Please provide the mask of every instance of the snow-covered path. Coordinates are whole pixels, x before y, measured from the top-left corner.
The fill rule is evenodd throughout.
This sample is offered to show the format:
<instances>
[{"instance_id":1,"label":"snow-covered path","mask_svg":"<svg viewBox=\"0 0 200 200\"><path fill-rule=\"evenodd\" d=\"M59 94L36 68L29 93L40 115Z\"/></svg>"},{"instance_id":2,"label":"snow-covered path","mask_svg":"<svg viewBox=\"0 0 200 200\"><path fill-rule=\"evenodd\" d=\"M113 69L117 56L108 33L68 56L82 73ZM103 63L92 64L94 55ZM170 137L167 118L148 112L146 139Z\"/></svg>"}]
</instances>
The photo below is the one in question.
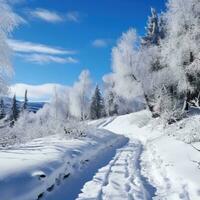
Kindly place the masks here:
<instances>
[{"instance_id":1,"label":"snow-covered path","mask_svg":"<svg viewBox=\"0 0 200 200\"><path fill-rule=\"evenodd\" d=\"M80 170L75 170L74 174L70 176L52 192L49 193L42 199L47 200L75 200L78 196L78 195L81 191L82 188L86 182L92 180L93 177L98 170L99 169L104 166L107 165L116 153L116 149L121 147L125 145L128 141L129 140L125 140L123 141L119 141L118 144L113 145L108 149L103 149L99 152L97 156L96 156L88 162Z\"/></svg>"},{"instance_id":2,"label":"snow-covered path","mask_svg":"<svg viewBox=\"0 0 200 200\"><path fill-rule=\"evenodd\" d=\"M145 178L141 175L140 170L140 157L142 150L142 145L139 141L135 140L131 140L129 143L122 148L117 150L115 157L109 162L109 164L99 170L92 180L86 183L83 188L81 193L77 199L78 200L84 200L88 199L93 200L121 200L125 199L130 200L144 200L150 199L154 196L155 190L152 186L148 184Z\"/></svg>"},{"instance_id":3,"label":"snow-covered path","mask_svg":"<svg viewBox=\"0 0 200 200\"><path fill-rule=\"evenodd\" d=\"M200 200L200 192L199 181L200 175L199 164L200 156L199 151L200 147L200 143L191 144L187 144L182 141L178 140L163 133L162 129L159 129L159 125L155 130L151 121L149 124L150 117L146 111L142 111L140 112L131 114L110 119L109 118L90 122L95 126L100 128L105 131L108 130L116 134L121 134L129 138L129 143L124 146L118 147L119 148L113 156L108 156L108 151L104 153L102 157L99 157L90 165L94 167L90 177L87 175L87 171L82 171L82 175L78 174L78 178L86 176L87 180L85 179L81 182L82 186L78 185L78 190L74 196L69 196L70 192L69 183L59 189L58 192L53 195L54 198L50 198L46 200L54 200L56 199L63 200L67 199L70 200L148 200L152 199L159 200L176 200L180 199L191 200ZM61 195L60 190L65 191L69 191L66 195ZM99 162L104 162L104 165L95 165ZM79 183L78 179L74 181L74 183Z\"/></svg>"},{"instance_id":4,"label":"snow-covered path","mask_svg":"<svg viewBox=\"0 0 200 200\"><path fill-rule=\"evenodd\" d=\"M147 111L139 112L113 118L109 118L90 122L95 127L88 130L87 137L74 139L66 138L60 135L49 136L48 138L40 138L25 144L0 151L0 199L5 200L94 200L148 200L152 199L159 200L176 200L180 199L191 200L200 200L200 188L199 184L200 176L199 164L200 156L200 142L189 144L163 133L162 129L157 126L156 129L152 129L153 123ZM191 131L190 127L184 131Z\"/></svg>"}]
</instances>

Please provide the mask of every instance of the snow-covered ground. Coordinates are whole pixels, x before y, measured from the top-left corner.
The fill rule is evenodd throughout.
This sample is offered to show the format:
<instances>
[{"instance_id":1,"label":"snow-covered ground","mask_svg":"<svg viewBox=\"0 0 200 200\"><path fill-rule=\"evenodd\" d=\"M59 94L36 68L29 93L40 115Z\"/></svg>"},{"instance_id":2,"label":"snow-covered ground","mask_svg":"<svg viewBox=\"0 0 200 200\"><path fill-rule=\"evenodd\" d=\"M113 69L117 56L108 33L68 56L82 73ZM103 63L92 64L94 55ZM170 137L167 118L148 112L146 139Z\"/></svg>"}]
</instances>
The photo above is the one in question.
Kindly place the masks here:
<instances>
[{"instance_id":1,"label":"snow-covered ground","mask_svg":"<svg viewBox=\"0 0 200 200\"><path fill-rule=\"evenodd\" d=\"M152 120L149 113L146 111L141 111L136 113L117 117L111 120L110 123L100 123L102 128L124 135L130 139L129 143L119 150L115 156L106 167L101 168L91 181L87 182L83 188L78 200L95 199L99 200L100 199L145 199L168 200L187 199L194 200L200 200L200 142L185 144L185 137L187 142L193 140L187 138L194 138L194 132L196 130L196 138L200 138L197 129L194 129L194 118L196 123L200 118L198 115L190 117L174 124L163 128L156 120ZM190 131L192 132L192 136L189 135Z\"/></svg>"},{"instance_id":2,"label":"snow-covered ground","mask_svg":"<svg viewBox=\"0 0 200 200\"><path fill-rule=\"evenodd\" d=\"M5 200L32 200L39 199L46 196L53 191L57 189L56 187L63 182L70 176L72 177L80 171L86 171L90 162L97 159L100 154L110 153L110 158L108 155L108 162L112 157L116 149L127 143L127 138L122 136L118 136L108 131L97 129L99 130L92 129L85 138L71 139L60 135L51 136L44 138L36 139L29 143L18 146L14 146L8 149L2 149L0 152L0 199ZM94 171L106 164L103 160L94 170ZM65 198L71 195L73 188L72 186L72 190L65 194ZM87 181L91 175L85 178L85 181ZM73 189L78 192L78 187ZM74 182L70 182L69 186Z\"/></svg>"},{"instance_id":3,"label":"snow-covered ground","mask_svg":"<svg viewBox=\"0 0 200 200\"><path fill-rule=\"evenodd\" d=\"M149 111L141 111L136 113L88 122L93 128L88 132L87 137L72 139L67 138L56 135L34 140L26 144L6 149L0 151L0 191L1 199L6 200L32 200L36 199L53 200L92 200L120 200L126 199L130 200L134 199L147 200L153 199L158 200L172 200L183 199L200 200L200 142L190 143L195 140L184 140L189 138L189 130L194 132L192 118L196 123L200 118L199 114L195 115L169 126L163 127L157 119L152 119ZM196 139L199 133L196 128Z\"/></svg>"},{"instance_id":4,"label":"snow-covered ground","mask_svg":"<svg viewBox=\"0 0 200 200\"><path fill-rule=\"evenodd\" d=\"M87 182L82 190L82 192L77 199L78 200L94 199L99 200L110 200L133 199L141 199L139 200L147 199L151 199L152 196L154 196L155 189L147 183L146 179L141 175L140 170L140 160L139 160L142 149L141 143L133 140L126 145L122 148L118 150L114 158L110 162L109 164L104 167L100 169L94 177L92 181Z\"/></svg>"},{"instance_id":5,"label":"snow-covered ground","mask_svg":"<svg viewBox=\"0 0 200 200\"><path fill-rule=\"evenodd\" d=\"M156 190L154 199L165 199L169 200L186 199L196 200L200 199L200 182L199 184L200 176L200 143L196 142L187 144L185 142L198 140L200 134L198 128L199 126L197 122L200 120L200 116L198 114L185 119L173 125L169 126L164 129L148 117L150 114L145 111L118 117L105 128L116 133L121 133L130 138L135 138L141 141L144 149L141 155L141 174L148 179L150 185L157 189Z\"/></svg>"},{"instance_id":6,"label":"snow-covered ground","mask_svg":"<svg viewBox=\"0 0 200 200\"><path fill-rule=\"evenodd\" d=\"M199 184L200 176L200 152L198 151L192 146L194 144L187 144L183 142L167 136L162 136L148 143L144 152L142 159L143 161L142 167L144 176L149 177L150 182L157 188L157 198L154 199L167 199L174 200L179 199L192 200L196 200L200 199L200 182Z\"/></svg>"}]
</instances>

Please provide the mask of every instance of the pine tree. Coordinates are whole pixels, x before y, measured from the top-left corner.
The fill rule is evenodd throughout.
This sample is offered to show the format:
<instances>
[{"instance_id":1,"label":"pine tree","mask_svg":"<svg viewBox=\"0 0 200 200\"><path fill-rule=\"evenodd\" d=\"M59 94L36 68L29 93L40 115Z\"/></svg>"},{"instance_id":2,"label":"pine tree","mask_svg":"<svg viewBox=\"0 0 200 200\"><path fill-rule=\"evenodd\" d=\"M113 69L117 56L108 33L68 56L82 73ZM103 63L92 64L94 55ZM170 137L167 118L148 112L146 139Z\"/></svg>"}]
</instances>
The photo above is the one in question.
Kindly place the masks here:
<instances>
[{"instance_id":1,"label":"pine tree","mask_svg":"<svg viewBox=\"0 0 200 200\"><path fill-rule=\"evenodd\" d=\"M25 93L23 107L23 111L26 110L27 110L28 102L27 94L27 90L25 90Z\"/></svg>"},{"instance_id":2,"label":"pine tree","mask_svg":"<svg viewBox=\"0 0 200 200\"><path fill-rule=\"evenodd\" d=\"M16 120L17 122L17 120L19 116L19 112L17 104L16 95L14 95L11 109L10 122L10 123L11 128L14 124Z\"/></svg>"},{"instance_id":3,"label":"pine tree","mask_svg":"<svg viewBox=\"0 0 200 200\"><path fill-rule=\"evenodd\" d=\"M164 31L163 24L164 26L163 18L161 18L159 19L158 15L155 9L153 8L151 8L151 16L149 16L146 29L146 36L143 37L141 42L143 46L156 45L158 45L161 38L162 39L164 36L164 34L163 29Z\"/></svg>"},{"instance_id":4,"label":"pine tree","mask_svg":"<svg viewBox=\"0 0 200 200\"><path fill-rule=\"evenodd\" d=\"M106 115L105 108L104 100L102 96L99 88L97 84L93 97L92 96L92 101L90 107L90 118L93 119L98 119L105 116Z\"/></svg>"},{"instance_id":5,"label":"pine tree","mask_svg":"<svg viewBox=\"0 0 200 200\"><path fill-rule=\"evenodd\" d=\"M149 63L150 68L149 73L153 76L160 73L161 70L166 67L165 65L161 64L161 57L160 50L161 46L160 45L160 41L165 38L166 30L166 26L165 21L163 15L158 16L158 15L155 9L151 8L151 16L149 16L146 29L146 35L142 38L141 43L144 51L144 53L146 49L147 53L149 50L152 51L154 50L154 54L152 54L153 57L151 58L152 60L150 64ZM163 84L160 84L153 88L153 90L149 92L144 92L144 97L147 105L152 114L153 117L157 117L159 116L159 112L155 109L158 99L157 99L156 95L158 91L162 90ZM167 86L165 85L165 87L169 87Z\"/></svg>"},{"instance_id":6,"label":"pine tree","mask_svg":"<svg viewBox=\"0 0 200 200\"><path fill-rule=\"evenodd\" d=\"M0 104L0 119L1 119L5 118L6 114L5 115L5 110L4 103L3 99L1 99Z\"/></svg>"}]
</instances>

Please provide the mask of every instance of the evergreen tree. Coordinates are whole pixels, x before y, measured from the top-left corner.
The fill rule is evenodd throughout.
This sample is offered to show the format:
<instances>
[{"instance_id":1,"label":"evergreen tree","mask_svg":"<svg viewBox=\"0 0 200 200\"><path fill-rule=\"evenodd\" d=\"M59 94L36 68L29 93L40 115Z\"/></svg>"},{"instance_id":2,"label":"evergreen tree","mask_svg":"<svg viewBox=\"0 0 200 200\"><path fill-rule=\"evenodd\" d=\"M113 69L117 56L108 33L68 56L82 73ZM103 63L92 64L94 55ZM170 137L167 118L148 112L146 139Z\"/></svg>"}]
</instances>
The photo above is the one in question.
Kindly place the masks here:
<instances>
[{"instance_id":1,"label":"evergreen tree","mask_svg":"<svg viewBox=\"0 0 200 200\"><path fill-rule=\"evenodd\" d=\"M6 114L5 115L5 110L4 103L3 99L1 99L0 104L0 119L1 119L5 118Z\"/></svg>"},{"instance_id":2,"label":"evergreen tree","mask_svg":"<svg viewBox=\"0 0 200 200\"><path fill-rule=\"evenodd\" d=\"M163 18L159 18L157 13L155 9L153 8L151 8L151 16L149 16L146 29L146 36L143 37L141 42L143 46L156 45L158 45L161 38L162 39L164 36L164 23Z\"/></svg>"},{"instance_id":3,"label":"evergreen tree","mask_svg":"<svg viewBox=\"0 0 200 200\"><path fill-rule=\"evenodd\" d=\"M19 112L17 104L16 95L14 95L11 109L10 122L10 126L13 126L15 122L15 120L16 122L19 116Z\"/></svg>"},{"instance_id":4,"label":"evergreen tree","mask_svg":"<svg viewBox=\"0 0 200 200\"><path fill-rule=\"evenodd\" d=\"M106 100L107 102L107 112L109 116L117 115L118 113L118 106L116 102L115 103L116 99L116 98L113 92L111 90L108 95Z\"/></svg>"},{"instance_id":5,"label":"evergreen tree","mask_svg":"<svg viewBox=\"0 0 200 200\"><path fill-rule=\"evenodd\" d=\"M27 110L28 102L27 94L27 90L25 90L25 93L23 106L23 110Z\"/></svg>"},{"instance_id":6,"label":"evergreen tree","mask_svg":"<svg viewBox=\"0 0 200 200\"><path fill-rule=\"evenodd\" d=\"M105 108L104 100L102 96L99 88L97 84L93 97L92 96L92 101L90 107L90 118L93 119L98 119L105 116L106 115Z\"/></svg>"},{"instance_id":7,"label":"evergreen tree","mask_svg":"<svg viewBox=\"0 0 200 200\"><path fill-rule=\"evenodd\" d=\"M150 60L151 60L149 64L150 68L149 72L150 76L154 77L158 75L166 66L162 64L161 59L161 46L160 44L161 40L165 38L166 32L166 26L165 21L163 15L158 16L158 15L155 9L151 8L151 16L149 16L146 29L146 35L142 38L141 42L143 51L145 57L145 53L150 54L151 56ZM158 92L162 91L163 85L162 80L161 83L152 87L150 91L144 91L144 97L148 107L151 112L153 117L158 117L159 115L159 111L155 109L156 106L159 100L156 96ZM164 88L168 88L168 85L165 85ZM151 83L148 84L151 85Z\"/></svg>"}]
</instances>

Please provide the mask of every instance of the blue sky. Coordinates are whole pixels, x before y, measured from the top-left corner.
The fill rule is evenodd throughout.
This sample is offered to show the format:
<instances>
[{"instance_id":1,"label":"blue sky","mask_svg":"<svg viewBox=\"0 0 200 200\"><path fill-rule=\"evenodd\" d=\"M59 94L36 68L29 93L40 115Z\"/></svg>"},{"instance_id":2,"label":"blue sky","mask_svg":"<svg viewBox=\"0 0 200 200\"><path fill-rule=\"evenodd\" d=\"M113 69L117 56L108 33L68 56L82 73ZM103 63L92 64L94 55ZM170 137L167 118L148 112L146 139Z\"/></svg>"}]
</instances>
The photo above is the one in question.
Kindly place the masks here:
<instances>
[{"instance_id":1,"label":"blue sky","mask_svg":"<svg viewBox=\"0 0 200 200\"><path fill-rule=\"evenodd\" d=\"M24 18L26 22L22 24L14 31L10 44L15 50L15 54L13 62L15 73L11 84L22 83L33 85L39 85L49 83L56 83L64 85L72 85L82 70L86 68L90 70L93 81L100 83L103 75L107 73L111 70L111 50L122 33L131 27L135 27L140 35L144 34L144 28L146 24L147 18L150 13L150 8L153 7L160 11L165 10L165 0L18 0L19 2L13 5L15 11Z\"/></svg>"}]
</instances>

